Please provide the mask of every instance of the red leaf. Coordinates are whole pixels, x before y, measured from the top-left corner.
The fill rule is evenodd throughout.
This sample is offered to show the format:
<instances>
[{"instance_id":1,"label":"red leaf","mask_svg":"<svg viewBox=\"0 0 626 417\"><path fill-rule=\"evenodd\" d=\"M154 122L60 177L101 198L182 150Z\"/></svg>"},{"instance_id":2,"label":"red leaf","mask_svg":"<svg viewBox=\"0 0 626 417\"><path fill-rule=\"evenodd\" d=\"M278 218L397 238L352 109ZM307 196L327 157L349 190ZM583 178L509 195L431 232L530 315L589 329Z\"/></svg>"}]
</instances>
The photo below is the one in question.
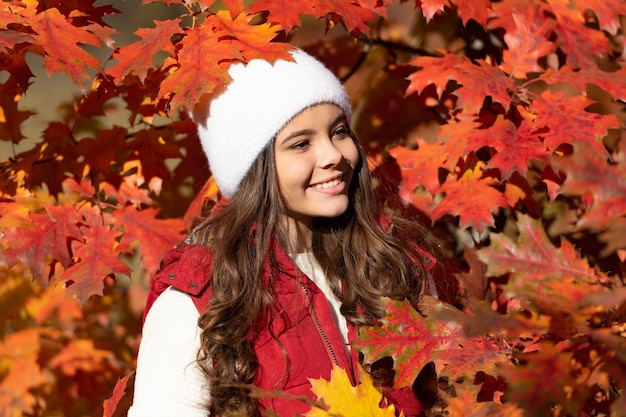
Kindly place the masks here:
<instances>
[{"instance_id":1,"label":"red leaf","mask_svg":"<svg viewBox=\"0 0 626 417\"><path fill-rule=\"evenodd\" d=\"M227 84L230 80L226 70L219 65L219 58L230 59L238 54L228 42L220 42L213 32L213 28L209 25L203 25L202 27L189 29L186 36L180 42L181 49L178 54L177 61L172 60L166 60L166 66L168 62L178 66L178 68L173 69L161 84L159 89L158 98L163 98L166 94L175 93L170 104L173 109L183 106L190 110L198 103L203 96L212 92L218 87ZM207 60L206 56L212 56L216 59Z\"/></svg>"},{"instance_id":2,"label":"red leaf","mask_svg":"<svg viewBox=\"0 0 626 417\"><path fill-rule=\"evenodd\" d=\"M620 15L626 15L626 3L621 0L575 0L576 5L583 14L588 10L592 10L596 16L601 29L606 31L612 35L616 35L621 26L620 21Z\"/></svg>"},{"instance_id":3,"label":"red leaf","mask_svg":"<svg viewBox=\"0 0 626 417\"><path fill-rule=\"evenodd\" d=\"M91 295L102 295L104 286L103 280L112 274L130 274L130 269L120 258L120 254L129 250L124 243L118 243L119 232L113 230L103 223L99 209L95 205L86 215L86 229L83 233L85 241L73 242L74 255L75 263L64 271L59 280L68 283L67 292L76 296L83 305Z\"/></svg>"},{"instance_id":4,"label":"red leaf","mask_svg":"<svg viewBox=\"0 0 626 417\"><path fill-rule=\"evenodd\" d=\"M296 2L292 0L267 0L263 1L257 1L250 4L249 9L251 13L258 13L264 11L269 11L268 21L280 24L286 32L290 32L296 26L301 26L300 13L319 17L311 1L300 1Z\"/></svg>"},{"instance_id":5,"label":"red leaf","mask_svg":"<svg viewBox=\"0 0 626 417\"><path fill-rule=\"evenodd\" d=\"M418 4L420 4L422 12L427 21L430 21L437 14L443 11L446 4L448 4L447 0L420 0Z\"/></svg>"},{"instance_id":6,"label":"red leaf","mask_svg":"<svg viewBox=\"0 0 626 417\"><path fill-rule=\"evenodd\" d=\"M496 18L489 25L493 27L502 24L507 24L504 40L508 47L503 52L503 58L500 67L511 76L519 78L526 78L528 73L543 72L543 68L539 65L538 60L550 54L556 50L556 46L548 38L553 22L545 18L538 8L529 6L523 10L512 10L504 19L500 17ZM507 3L495 3L498 6Z\"/></svg>"},{"instance_id":7,"label":"red leaf","mask_svg":"<svg viewBox=\"0 0 626 417\"><path fill-rule=\"evenodd\" d=\"M422 185L433 195L437 192L440 186L438 178L438 172L439 168L447 158L447 154L440 144L431 144L419 138L417 141L419 148L416 150L410 150L400 146L390 149L389 153L397 162L401 170L402 181L399 186L400 190L400 195L405 203L410 203L414 192L418 186Z\"/></svg>"},{"instance_id":8,"label":"red leaf","mask_svg":"<svg viewBox=\"0 0 626 417\"><path fill-rule=\"evenodd\" d=\"M556 248L548 239L540 222L520 213L518 217L519 236L516 242L501 234L494 233L490 235L491 244L487 247L480 249L478 255L482 262L488 265L487 275L494 277L510 274L509 284L521 288L528 286L546 285L549 281L569 282L580 282L592 284L596 284L602 281L602 277L596 274L586 261L580 258L575 247L566 240L562 240L560 248ZM566 297L567 293L561 295Z\"/></svg>"},{"instance_id":9,"label":"red leaf","mask_svg":"<svg viewBox=\"0 0 626 417\"><path fill-rule=\"evenodd\" d=\"M463 103L468 105L477 111L482 107L485 97L489 96L496 102L500 103L506 109L510 108L511 100L511 95L510 91L516 91L516 87L512 79L507 76L501 69L488 64L484 61L477 61L477 64L473 64L468 59L457 65L456 80L463 86L455 92Z\"/></svg>"},{"instance_id":10,"label":"red leaf","mask_svg":"<svg viewBox=\"0 0 626 417\"><path fill-rule=\"evenodd\" d=\"M473 226L480 234L486 227L494 225L493 212L502 207L508 207L505 195L490 185L498 181L491 177L482 178L482 168L478 165L476 168L467 170L460 179L445 182L439 190L446 194L433 211L433 221L447 214L459 217L459 226L463 229Z\"/></svg>"},{"instance_id":11,"label":"red leaf","mask_svg":"<svg viewBox=\"0 0 626 417\"><path fill-rule=\"evenodd\" d=\"M493 125L484 129L476 129L469 134L468 143L468 150L476 151L485 146L495 149L497 153L490 159L487 166L491 168L498 168L501 172L501 180L508 180L515 170L524 175L528 170L528 161L537 160L547 162L550 155L536 133L533 133L529 124L524 122L517 128L510 120L498 117Z\"/></svg>"},{"instance_id":12,"label":"red leaf","mask_svg":"<svg viewBox=\"0 0 626 417\"><path fill-rule=\"evenodd\" d=\"M70 239L83 240L77 225L84 220L75 205L69 204L58 206L45 204L46 214L30 213L30 224L26 227L3 229L4 239L10 246L0 253L0 259L9 265L13 265L20 261L29 267L36 278L41 277L45 267L54 259L58 260L62 265L66 266L70 263L69 243Z\"/></svg>"},{"instance_id":13,"label":"red leaf","mask_svg":"<svg viewBox=\"0 0 626 417\"><path fill-rule=\"evenodd\" d=\"M524 415L534 416L547 415L548 410L552 410L556 404L565 406L566 415L572 415L571 410L579 410L576 403L585 399L569 395L568 387L573 387L577 384L571 374L572 370L571 363L572 355L567 352L560 351L552 345L547 343L542 343L540 350L531 354L524 355L524 360L528 362L523 366L509 368L502 370L502 374L510 383L507 387L507 398L524 410ZM550 382L545 381L548 376Z\"/></svg>"},{"instance_id":14,"label":"red leaf","mask_svg":"<svg viewBox=\"0 0 626 417\"><path fill-rule=\"evenodd\" d=\"M27 110L22 110L17 107L20 100L22 92L22 88L13 77L0 84L0 108L2 111L0 114L0 141L9 141L13 143L18 143L26 137L22 134L21 127L22 123L35 113Z\"/></svg>"},{"instance_id":15,"label":"red leaf","mask_svg":"<svg viewBox=\"0 0 626 417\"><path fill-rule=\"evenodd\" d=\"M219 37L227 37L227 39L222 41L230 44L240 52L246 62L255 59L263 59L272 62L278 59L292 60L288 52L292 47L287 44L271 42L282 28L278 25L272 25L268 23L260 24L249 24L257 16L253 14L241 14L233 20L228 12L220 11L211 17L215 20L215 24Z\"/></svg>"},{"instance_id":16,"label":"red leaf","mask_svg":"<svg viewBox=\"0 0 626 417\"><path fill-rule=\"evenodd\" d=\"M577 224L582 227L593 227L597 229L603 229L611 220L626 215L626 159L622 153L619 154L618 164L612 165L607 164L605 155L596 153L587 143L575 143L574 152L571 156L554 159L553 166L566 174L566 178L561 187L561 192L570 195L593 195L593 202Z\"/></svg>"},{"instance_id":17,"label":"red leaf","mask_svg":"<svg viewBox=\"0 0 626 417\"><path fill-rule=\"evenodd\" d=\"M170 56L175 55L175 48L171 40L172 36L183 32L180 27L180 19L172 19L163 21L154 21L156 27L152 28L142 28L134 33L142 39L129 45L121 47L118 51L114 53L112 58L118 60L118 63L112 67L107 69L107 73L113 77L118 83L127 75L131 72L135 73L143 83L146 77L147 71L154 68L153 61L154 56L157 52L164 51Z\"/></svg>"},{"instance_id":18,"label":"red leaf","mask_svg":"<svg viewBox=\"0 0 626 417\"><path fill-rule=\"evenodd\" d=\"M55 8L45 10L29 20L37 35L33 35L37 43L43 46L46 53L44 60L44 66L49 73L61 72L67 74L82 91L86 94L86 82L93 79L85 69L90 68L102 71L99 60L79 46L79 44L86 44L100 47L100 39L90 32L75 26L71 23Z\"/></svg>"},{"instance_id":19,"label":"red leaf","mask_svg":"<svg viewBox=\"0 0 626 417\"><path fill-rule=\"evenodd\" d=\"M458 13L465 25L469 19L473 19L482 25L486 25L488 19L490 14L491 4L492 4L490 0L454 0L458 10Z\"/></svg>"},{"instance_id":20,"label":"red leaf","mask_svg":"<svg viewBox=\"0 0 626 417\"><path fill-rule=\"evenodd\" d=\"M612 72L608 72L595 68L586 68L575 71L569 66L566 65L555 71L549 68L545 72L541 74L540 78L550 84L556 84L564 82L573 84L577 88L583 93L587 91L587 83L595 84L611 94L615 99L626 100L626 68L621 68Z\"/></svg>"},{"instance_id":21,"label":"red leaf","mask_svg":"<svg viewBox=\"0 0 626 417\"><path fill-rule=\"evenodd\" d=\"M547 90L531 103L531 110L536 114L535 125L539 128L548 127L550 131L544 134L544 143L552 152L562 144L571 144L577 141L588 143L597 153L609 156L603 144L602 138L607 135L608 129L621 127L621 123L614 114L602 115L585 111L586 107L594 103L592 100L580 95L569 98L564 97L563 92L552 93Z\"/></svg>"},{"instance_id":22,"label":"red leaf","mask_svg":"<svg viewBox=\"0 0 626 417\"><path fill-rule=\"evenodd\" d=\"M118 225L122 225L124 229L124 233L122 237L121 243L130 245L134 242L139 242L141 245L141 251L142 265L150 274L154 274L159 267L161 259L166 251L182 240L183 236L181 233L185 230L185 226L182 220L178 219L157 219L158 209L150 209L138 210L130 205L121 210L116 210L113 215Z\"/></svg>"},{"instance_id":23,"label":"red leaf","mask_svg":"<svg viewBox=\"0 0 626 417\"><path fill-rule=\"evenodd\" d=\"M431 361L439 362L436 356L437 351L458 347L459 340L463 338L459 325L422 317L407 301L401 302L387 299L384 306L387 314L381 321L381 325L361 328L358 339L351 345L365 354L364 362L371 363L388 356L394 359L396 374L394 381L394 389L410 386L423 367ZM439 305L432 308L449 308L425 296L425 302Z\"/></svg>"},{"instance_id":24,"label":"red leaf","mask_svg":"<svg viewBox=\"0 0 626 417\"><path fill-rule=\"evenodd\" d=\"M595 68L598 66L592 56L601 56L605 54L611 53L608 38L600 31L590 28L585 25L585 19L580 11L570 6L570 0L548 0L549 8L550 12L555 15L556 21L554 28L557 38L555 42L565 53L568 65L575 68Z\"/></svg>"},{"instance_id":25,"label":"red leaf","mask_svg":"<svg viewBox=\"0 0 626 417\"><path fill-rule=\"evenodd\" d=\"M129 378L134 374L130 373L121 378L117 381L112 394L110 398L104 400L103 407L103 417L113 417L120 401L124 397Z\"/></svg>"},{"instance_id":26,"label":"red leaf","mask_svg":"<svg viewBox=\"0 0 626 417\"><path fill-rule=\"evenodd\" d=\"M461 118L452 120L442 126L437 138L438 142L443 144L444 148L448 155L448 159L445 165L449 172L453 172L460 159L464 158L473 150L478 150L468 148L468 140L481 124L476 122L471 118Z\"/></svg>"},{"instance_id":27,"label":"red leaf","mask_svg":"<svg viewBox=\"0 0 626 417\"><path fill-rule=\"evenodd\" d=\"M456 80L457 74L457 68L464 60L453 53L445 51L437 51L443 55L441 58L431 57L418 57L408 63L409 65L421 68L407 77L410 83L406 91L407 94L418 93L432 83L436 86L437 93L440 97L446 87L447 83L451 80Z\"/></svg>"}]
</instances>

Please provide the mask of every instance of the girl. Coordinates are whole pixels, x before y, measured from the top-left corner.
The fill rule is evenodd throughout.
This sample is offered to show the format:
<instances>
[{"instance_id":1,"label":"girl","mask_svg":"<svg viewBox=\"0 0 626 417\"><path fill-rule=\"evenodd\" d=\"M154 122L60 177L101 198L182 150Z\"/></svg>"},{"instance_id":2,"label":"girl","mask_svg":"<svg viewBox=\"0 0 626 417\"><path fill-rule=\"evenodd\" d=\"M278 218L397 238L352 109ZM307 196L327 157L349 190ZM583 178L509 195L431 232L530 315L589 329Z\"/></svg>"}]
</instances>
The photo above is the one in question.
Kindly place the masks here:
<instances>
[{"instance_id":1,"label":"girl","mask_svg":"<svg viewBox=\"0 0 626 417\"><path fill-rule=\"evenodd\" d=\"M136 375L134 402L128 416L158 416L258 415L267 410L284 417L306 412L310 406L287 395L254 399L248 395L250 385L314 399L308 378L329 378L333 365L345 369L355 384L358 353L349 347L359 325L371 325L384 315L381 296L416 301L425 289L435 294L435 285L425 272L433 259L405 237L406 225L378 212L363 149L350 129L351 108L349 99L339 80L319 62L301 50L292 51L293 61L279 60L273 64L260 60L230 66L232 80L223 93L212 101L207 115L195 115L201 140L213 174L223 195L228 199L179 246L165 255L164 267L155 278L148 301ZM388 400L397 403L407 415L418 414L420 406L409 390L387 393Z\"/></svg>"}]
</instances>

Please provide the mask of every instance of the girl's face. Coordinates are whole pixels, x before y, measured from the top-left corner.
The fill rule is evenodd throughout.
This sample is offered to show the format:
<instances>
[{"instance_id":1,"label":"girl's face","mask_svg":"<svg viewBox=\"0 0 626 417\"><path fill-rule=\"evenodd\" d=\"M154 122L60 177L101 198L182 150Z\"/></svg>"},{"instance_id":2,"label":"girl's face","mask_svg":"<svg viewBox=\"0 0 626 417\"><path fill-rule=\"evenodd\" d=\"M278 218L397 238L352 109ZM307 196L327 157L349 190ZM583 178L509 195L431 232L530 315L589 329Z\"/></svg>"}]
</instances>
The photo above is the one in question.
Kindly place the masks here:
<instances>
[{"instance_id":1,"label":"girl's face","mask_svg":"<svg viewBox=\"0 0 626 417\"><path fill-rule=\"evenodd\" d=\"M358 150L350 134L350 130L343 112L340 108L332 104L320 104L306 109L296 116L277 134L275 142L275 162L279 188L287 210L287 214L291 219L309 226L313 217L336 217L344 213L349 206L348 190L356 167L360 158Z\"/></svg>"}]
</instances>

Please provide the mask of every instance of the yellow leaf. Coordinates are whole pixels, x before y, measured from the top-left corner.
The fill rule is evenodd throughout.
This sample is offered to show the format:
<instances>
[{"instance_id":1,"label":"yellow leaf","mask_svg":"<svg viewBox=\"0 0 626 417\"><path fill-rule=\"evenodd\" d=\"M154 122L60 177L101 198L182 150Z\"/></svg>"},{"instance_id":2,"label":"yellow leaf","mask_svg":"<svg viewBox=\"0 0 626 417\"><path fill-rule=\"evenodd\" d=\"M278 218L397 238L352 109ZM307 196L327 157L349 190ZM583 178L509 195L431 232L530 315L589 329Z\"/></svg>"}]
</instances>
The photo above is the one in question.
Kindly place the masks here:
<instances>
[{"instance_id":1,"label":"yellow leaf","mask_svg":"<svg viewBox=\"0 0 626 417\"><path fill-rule=\"evenodd\" d=\"M384 408L379 407L383 398L381 392L376 389L369 374L359 367L360 383L356 387L352 385L345 370L335 366L332 371L329 382L323 378L317 379L310 379L313 393L317 395L317 400L325 405L325 409L314 407L304 415L308 417L395 417L395 407L391 405Z\"/></svg>"}]
</instances>

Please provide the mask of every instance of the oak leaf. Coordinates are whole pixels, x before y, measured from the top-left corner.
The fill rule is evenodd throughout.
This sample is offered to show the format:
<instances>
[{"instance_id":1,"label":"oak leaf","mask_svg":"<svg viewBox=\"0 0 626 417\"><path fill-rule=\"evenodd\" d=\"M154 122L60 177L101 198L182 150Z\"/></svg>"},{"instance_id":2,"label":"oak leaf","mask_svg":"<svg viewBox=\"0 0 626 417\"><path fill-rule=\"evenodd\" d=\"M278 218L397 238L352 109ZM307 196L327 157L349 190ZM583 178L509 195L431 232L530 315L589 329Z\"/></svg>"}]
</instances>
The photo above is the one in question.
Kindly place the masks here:
<instances>
[{"instance_id":1,"label":"oak leaf","mask_svg":"<svg viewBox=\"0 0 626 417\"><path fill-rule=\"evenodd\" d=\"M595 285L604 281L604 277L593 270L585 260L579 257L575 247L566 240L562 240L560 248L556 248L548 239L540 222L525 215L518 216L519 237L514 241L499 233L491 233L490 238L490 245L478 251L478 256L487 266L487 275L494 277L510 274L508 289L511 293L518 292L522 294L531 287L537 288L539 285L543 288L552 283L575 283ZM568 298L569 294L559 294L555 291L547 296Z\"/></svg>"},{"instance_id":2,"label":"oak leaf","mask_svg":"<svg viewBox=\"0 0 626 417\"><path fill-rule=\"evenodd\" d=\"M455 180L449 180L441 185L440 192L445 195L433 210L433 221L446 215L459 216L459 225L462 229L473 227L480 233L486 228L494 225L493 215L497 209L509 207L505 195L491 185L499 181L491 177L483 177L483 169L480 164L473 169L469 169L459 178Z\"/></svg>"},{"instance_id":3,"label":"oak leaf","mask_svg":"<svg viewBox=\"0 0 626 417\"><path fill-rule=\"evenodd\" d=\"M380 326L361 327L359 336L352 346L363 353L365 363L372 363L384 357L391 357L394 361L396 373L394 381L394 389L410 386L426 364L433 361L437 364L439 369L444 365L438 355L439 351L458 348L460 341L464 338L460 325L452 322L445 322L421 316L411 305L407 300L402 302L386 299L384 304L386 316L380 320ZM439 303L426 296L423 301L422 308L445 308L441 302L436 306L431 305Z\"/></svg>"},{"instance_id":4,"label":"oak leaf","mask_svg":"<svg viewBox=\"0 0 626 417\"><path fill-rule=\"evenodd\" d=\"M83 218L75 205L71 204L60 206L45 204L46 213L30 213L28 227L11 227L3 230L3 245L8 245L0 254L0 260L10 265L22 262L30 268L35 278L42 278L44 267L55 259L65 266L69 265L71 258L69 245L72 240L82 240L82 236L78 227Z\"/></svg>"},{"instance_id":5,"label":"oak leaf","mask_svg":"<svg viewBox=\"0 0 626 417\"><path fill-rule=\"evenodd\" d=\"M151 275L155 273L165 252L181 241L183 237L182 233L185 229L185 225L181 219L157 219L158 210L153 208L138 210L132 206L127 206L123 209L114 211L113 216L117 224L123 226L124 233L122 234L121 244L131 245L136 242L141 243L141 253L142 265Z\"/></svg>"},{"instance_id":6,"label":"oak leaf","mask_svg":"<svg viewBox=\"0 0 626 417\"><path fill-rule=\"evenodd\" d=\"M456 80L458 66L464 62L462 58L453 53L439 50L441 57L430 57L424 56L418 57L409 62L410 66L419 68L407 77L410 83L406 90L406 94L418 93L431 84L435 85L437 93L440 97L447 85L452 80Z\"/></svg>"},{"instance_id":7,"label":"oak leaf","mask_svg":"<svg viewBox=\"0 0 626 417\"><path fill-rule=\"evenodd\" d=\"M346 371L334 365L328 381L322 378L318 379L309 379L312 386L311 390L317 397L317 402L322 402L325 408L313 407L303 416L310 417L396 417L395 407L390 405L381 409L380 405L383 399L382 393L375 388L371 377L359 366L359 377L360 383L356 386L352 386Z\"/></svg>"},{"instance_id":8,"label":"oak leaf","mask_svg":"<svg viewBox=\"0 0 626 417\"><path fill-rule=\"evenodd\" d=\"M433 195L438 191L440 184L439 185L438 174L439 168L447 158L447 154L442 146L438 144L431 144L421 139L416 139L419 147L417 150L412 150L399 146L393 148L388 151L391 156L395 159L401 170L402 179L399 185L401 198L407 204L411 203L413 194L420 185Z\"/></svg>"},{"instance_id":9,"label":"oak leaf","mask_svg":"<svg viewBox=\"0 0 626 417\"><path fill-rule=\"evenodd\" d=\"M441 152L446 152L448 156L445 166L449 172L453 172L459 161L467 156L467 154L485 145L480 145L475 149L470 149L469 140L481 124L473 120L473 118L462 117L450 121L442 126L437 136L437 142L443 144L443 148Z\"/></svg>"},{"instance_id":10,"label":"oak leaf","mask_svg":"<svg viewBox=\"0 0 626 417\"><path fill-rule=\"evenodd\" d=\"M515 171L525 175L528 170L528 163L532 160L547 162L551 155L540 140L538 134L534 132L530 124L524 121L518 126L509 120L499 116L491 127L480 129L476 129L468 133L467 144L467 151L478 151L481 147L486 146L494 149L498 152L487 162L487 168L499 168L502 180L508 180Z\"/></svg>"},{"instance_id":11,"label":"oak leaf","mask_svg":"<svg viewBox=\"0 0 626 417\"><path fill-rule=\"evenodd\" d=\"M583 93L587 92L587 84L591 83L600 87L612 95L615 99L626 100L626 67L621 68L611 72L604 71L597 68L586 68L577 70L573 70L570 66L564 65L556 71L549 68L539 76L541 79L550 84L571 83Z\"/></svg>"},{"instance_id":12,"label":"oak leaf","mask_svg":"<svg viewBox=\"0 0 626 417\"><path fill-rule=\"evenodd\" d=\"M37 43L45 49L44 66L49 74L60 72L68 75L82 92L86 94L87 88L86 83L93 78L85 69L90 68L103 72L99 60L94 56L79 46L79 44L100 47L100 39L89 31L75 26L55 8L50 8L30 18L31 27L37 33L33 35Z\"/></svg>"},{"instance_id":13,"label":"oak leaf","mask_svg":"<svg viewBox=\"0 0 626 417\"><path fill-rule=\"evenodd\" d=\"M137 75L142 82L145 80L148 71L154 68L153 60L156 53L162 51L173 57L175 53L175 47L171 40L172 36L183 33L178 19L172 19L163 21L154 21L155 28L141 28L134 33L141 38L139 41L121 47L113 54L112 58L118 61L115 65L107 69L107 74L111 75L118 83L127 75L131 72Z\"/></svg>"},{"instance_id":14,"label":"oak leaf","mask_svg":"<svg viewBox=\"0 0 626 417\"><path fill-rule=\"evenodd\" d=\"M460 18L465 25L469 19L473 19L482 25L485 25L491 13L491 8L492 2L489 0L476 0L472 1L460 0L453 0L457 8Z\"/></svg>"},{"instance_id":15,"label":"oak leaf","mask_svg":"<svg viewBox=\"0 0 626 417\"><path fill-rule=\"evenodd\" d=\"M579 8L580 12L584 13L588 10L592 10L596 17L600 28L615 36L621 26L620 17L626 15L626 3L620 0L574 0L575 4Z\"/></svg>"},{"instance_id":16,"label":"oak leaf","mask_svg":"<svg viewBox=\"0 0 626 417\"><path fill-rule=\"evenodd\" d=\"M496 102L500 103L505 109L509 109L511 102L511 92L516 91L516 87L512 79L498 67L489 64L485 61L479 59L475 63L465 60L456 66L458 72L454 74L457 82L463 86L454 92L463 103L469 106L476 111L481 108L486 97L490 97Z\"/></svg>"},{"instance_id":17,"label":"oak leaf","mask_svg":"<svg viewBox=\"0 0 626 417\"><path fill-rule=\"evenodd\" d=\"M574 68L595 68L597 65L593 57L611 53L608 38L600 31L587 27L584 17L580 10L572 7L570 0L547 0L549 10L555 17L556 22L553 29L556 35L555 44L560 47L567 56L566 62Z\"/></svg>"},{"instance_id":18,"label":"oak leaf","mask_svg":"<svg viewBox=\"0 0 626 417\"><path fill-rule=\"evenodd\" d=\"M586 143L578 142L574 144L574 151L572 155L553 159L553 166L566 174L566 178L560 189L561 193L568 195L592 195L592 203L578 222L579 227L592 227L596 229L603 229L613 219L626 215L626 161L623 154L619 155L617 164L608 164L604 155L596 152Z\"/></svg>"},{"instance_id":19,"label":"oak leaf","mask_svg":"<svg viewBox=\"0 0 626 417\"><path fill-rule=\"evenodd\" d=\"M79 241L72 242L72 247L74 262L60 276L58 280L67 284L69 293L75 296L83 305L91 295L103 295L104 284L103 280L108 276L115 274L130 275L130 269L120 258L121 253L129 252L129 248L123 243L118 242L120 232L111 229L108 225L103 223L102 215L97 206L84 209L85 226L83 233L83 238Z\"/></svg>"},{"instance_id":20,"label":"oak leaf","mask_svg":"<svg viewBox=\"0 0 626 417\"><path fill-rule=\"evenodd\" d=\"M313 1L303 1L295 2L291 0L267 0L263 1L254 1L249 6L250 13L259 13L265 11L269 12L268 20L280 24L286 32L291 32L294 27L302 25L300 14L305 14L313 16L317 16L317 12L313 5Z\"/></svg>"},{"instance_id":21,"label":"oak leaf","mask_svg":"<svg viewBox=\"0 0 626 417\"><path fill-rule=\"evenodd\" d=\"M108 399L104 400L103 405L103 417L113 417L120 401L124 397L129 378L134 374L130 373L117 380L112 395Z\"/></svg>"},{"instance_id":22,"label":"oak leaf","mask_svg":"<svg viewBox=\"0 0 626 417\"><path fill-rule=\"evenodd\" d=\"M614 114L603 115L589 112L584 109L594 102L583 96L565 97L563 92L552 93L547 90L531 103L531 109L536 115L535 124L538 130L548 126L549 132L541 134L544 138L544 143L549 150L553 151L563 144L572 144L577 141L588 143L595 152L601 155L609 156L602 142L603 137L607 135L609 129L621 127L621 123Z\"/></svg>"}]
</instances>

